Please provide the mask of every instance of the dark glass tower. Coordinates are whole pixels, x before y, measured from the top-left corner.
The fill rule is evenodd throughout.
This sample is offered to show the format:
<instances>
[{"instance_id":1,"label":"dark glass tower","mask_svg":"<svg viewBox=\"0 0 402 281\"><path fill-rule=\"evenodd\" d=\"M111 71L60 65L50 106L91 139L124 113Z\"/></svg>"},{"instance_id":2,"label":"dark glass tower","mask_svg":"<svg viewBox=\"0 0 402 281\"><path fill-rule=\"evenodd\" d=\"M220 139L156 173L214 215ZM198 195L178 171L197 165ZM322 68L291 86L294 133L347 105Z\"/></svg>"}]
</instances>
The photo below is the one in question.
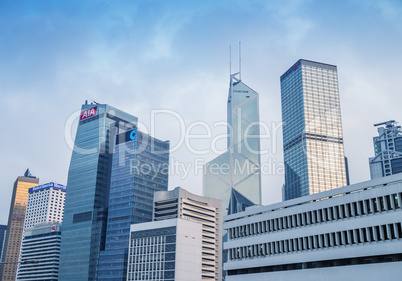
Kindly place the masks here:
<instances>
[{"instance_id":1,"label":"dark glass tower","mask_svg":"<svg viewBox=\"0 0 402 281\"><path fill-rule=\"evenodd\" d=\"M109 204L106 240L106 249L101 254L100 258L98 280L106 281L110 280L117 281L121 281L126 280L130 232L130 225L133 224L152 221L154 191L166 191L168 187L169 147L169 141L162 141L140 132L135 129L133 129L121 134L116 137L111 176Z\"/></svg>"},{"instance_id":2,"label":"dark glass tower","mask_svg":"<svg viewBox=\"0 0 402 281\"><path fill-rule=\"evenodd\" d=\"M281 92L285 173L285 200L291 199L329 190L347 185L340 106L338 85L337 66L304 60L299 60L281 76Z\"/></svg>"},{"instance_id":3,"label":"dark glass tower","mask_svg":"<svg viewBox=\"0 0 402 281\"><path fill-rule=\"evenodd\" d=\"M107 210L109 202L110 176L114 135L124 128L124 132L128 127L134 128L137 123L137 118L124 112L105 104L83 104L72 154L68 177L68 190L66 194L60 256L59 280L67 281L74 280L97 280L99 256L101 250L104 250L107 218Z\"/></svg>"},{"instance_id":4,"label":"dark glass tower","mask_svg":"<svg viewBox=\"0 0 402 281\"><path fill-rule=\"evenodd\" d=\"M7 225L0 225L0 261L2 261L3 249L4 244L5 240L6 233L7 229ZM1 269L0 271L0 279L1 277Z\"/></svg>"}]
</instances>

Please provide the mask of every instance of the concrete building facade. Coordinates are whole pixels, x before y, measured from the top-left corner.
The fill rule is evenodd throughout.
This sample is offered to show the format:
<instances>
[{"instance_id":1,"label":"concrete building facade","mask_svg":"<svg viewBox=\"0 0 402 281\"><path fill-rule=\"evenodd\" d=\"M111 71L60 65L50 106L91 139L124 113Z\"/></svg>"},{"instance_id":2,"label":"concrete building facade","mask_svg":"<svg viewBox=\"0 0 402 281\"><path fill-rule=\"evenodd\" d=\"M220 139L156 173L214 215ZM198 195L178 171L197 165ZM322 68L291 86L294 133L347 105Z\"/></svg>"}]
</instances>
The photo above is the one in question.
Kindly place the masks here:
<instances>
[{"instance_id":1,"label":"concrete building facade","mask_svg":"<svg viewBox=\"0 0 402 281\"><path fill-rule=\"evenodd\" d=\"M60 258L61 227L61 223L57 222L45 222L36 225L25 230L25 235L22 242L20 259L21 263L19 266L17 276L17 281L58 281L59 266ZM28 263L23 263L28 261L37 261L39 262L34 264Z\"/></svg>"},{"instance_id":2,"label":"concrete building facade","mask_svg":"<svg viewBox=\"0 0 402 281\"><path fill-rule=\"evenodd\" d=\"M50 223L55 223L60 226L63 220L64 208L64 203L66 191L66 186L51 182L49 183L33 187L28 190L28 197L21 248L19 259L19 261L29 260L30 257L39 256L43 254L43 248L53 247L54 239L40 239L40 243L42 247L37 247L24 246L29 248L29 255L23 250L24 245L31 244L26 241L34 241L29 238L25 239L27 235L32 236L37 234L32 234L31 229L35 228L36 232L42 234L43 231L49 230L52 236L54 231L50 231L50 227L41 227L45 224ZM57 263L53 261L51 272L54 272L50 275L43 275L39 274L37 280L49 278L54 279L54 274L58 275L60 244L59 246L61 233L59 230L58 243L58 248L52 250L52 259L57 259ZM17 273L17 280L20 280L18 276L29 276L30 272L25 269L36 267L32 264L28 265L19 263ZM24 280L29 277L23 277ZM39 229L35 227L39 225ZM21 274L21 268L23 271Z\"/></svg>"},{"instance_id":3,"label":"concrete building facade","mask_svg":"<svg viewBox=\"0 0 402 281\"><path fill-rule=\"evenodd\" d=\"M24 231L38 224L48 222L57 222L62 223L63 221L64 207L66 190L66 186L51 182L46 184L37 186L29 189L28 192L29 193L27 205L27 209L24 224Z\"/></svg>"},{"instance_id":4,"label":"concrete building facade","mask_svg":"<svg viewBox=\"0 0 402 281\"><path fill-rule=\"evenodd\" d=\"M177 218L131 225L131 230L129 250L129 263L127 277L127 281L142 280L167 281L202 281L202 261L203 257L202 252L203 243L202 234L202 224L197 222L184 219Z\"/></svg>"},{"instance_id":5,"label":"concrete building facade","mask_svg":"<svg viewBox=\"0 0 402 281\"><path fill-rule=\"evenodd\" d=\"M154 221L160 221L168 219L177 218L183 219L200 223L202 226L202 280L213 280L220 281L222 277L222 201L193 194L177 186L173 191L155 192L154 199Z\"/></svg>"},{"instance_id":6,"label":"concrete building facade","mask_svg":"<svg viewBox=\"0 0 402 281\"><path fill-rule=\"evenodd\" d=\"M262 207L250 207L244 212L226 216L224 220L224 229L228 231L228 242L223 246L228 252L228 260L224 267L227 272L227 281L250 280L323 280L329 281L348 280L395 280L399 278L399 271L402 264L402 175L400 174L352 185L333 190Z\"/></svg>"}]
</instances>

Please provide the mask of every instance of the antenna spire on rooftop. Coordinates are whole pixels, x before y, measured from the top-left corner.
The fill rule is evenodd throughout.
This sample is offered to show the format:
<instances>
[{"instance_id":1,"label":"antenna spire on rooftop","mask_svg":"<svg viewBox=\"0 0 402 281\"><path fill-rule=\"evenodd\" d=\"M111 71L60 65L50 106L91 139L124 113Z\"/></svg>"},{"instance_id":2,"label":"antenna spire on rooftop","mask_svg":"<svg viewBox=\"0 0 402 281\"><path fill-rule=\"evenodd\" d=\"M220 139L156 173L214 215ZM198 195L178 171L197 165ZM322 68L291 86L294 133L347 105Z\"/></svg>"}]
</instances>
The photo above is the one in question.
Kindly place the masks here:
<instances>
[{"instance_id":1,"label":"antenna spire on rooftop","mask_svg":"<svg viewBox=\"0 0 402 281\"><path fill-rule=\"evenodd\" d=\"M239 79L241 82L241 41L239 41Z\"/></svg>"},{"instance_id":2,"label":"antenna spire on rooftop","mask_svg":"<svg viewBox=\"0 0 402 281\"><path fill-rule=\"evenodd\" d=\"M232 59L231 50L231 44L229 47L229 60L230 74L229 72L230 76L232 75L231 66L231 57Z\"/></svg>"},{"instance_id":3,"label":"antenna spire on rooftop","mask_svg":"<svg viewBox=\"0 0 402 281\"><path fill-rule=\"evenodd\" d=\"M239 70L237 73L233 73L232 75L232 53L231 44L229 47L230 56L229 57L230 75L231 85L233 80L235 80L235 82L241 82L241 41L239 41ZM239 76L236 78L237 74Z\"/></svg>"}]
</instances>

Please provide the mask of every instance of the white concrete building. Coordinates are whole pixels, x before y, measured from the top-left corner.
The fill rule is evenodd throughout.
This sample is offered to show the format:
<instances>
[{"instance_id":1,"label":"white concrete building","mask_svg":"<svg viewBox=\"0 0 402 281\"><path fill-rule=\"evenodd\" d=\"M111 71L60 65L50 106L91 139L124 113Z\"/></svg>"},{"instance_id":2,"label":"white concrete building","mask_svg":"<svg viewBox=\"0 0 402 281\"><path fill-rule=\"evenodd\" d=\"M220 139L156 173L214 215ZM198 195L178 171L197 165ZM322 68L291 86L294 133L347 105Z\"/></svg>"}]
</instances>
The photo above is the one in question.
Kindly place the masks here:
<instances>
[{"instance_id":1,"label":"white concrete building","mask_svg":"<svg viewBox=\"0 0 402 281\"><path fill-rule=\"evenodd\" d=\"M223 265L227 273L226 281L283 280L323 280L328 281L351 280L399 280L402 266L402 174L397 174L328 191L262 207L251 207L242 212L224 217L224 229L228 231L228 241L223 245L228 251L228 262Z\"/></svg>"},{"instance_id":2,"label":"white concrete building","mask_svg":"<svg viewBox=\"0 0 402 281\"><path fill-rule=\"evenodd\" d=\"M197 222L202 223L202 280L210 280L221 281L222 277L222 219L223 215L222 206L222 201L217 199L210 198L193 194L180 187L176 187L173 191L159 191L154 193L154 205L153 220L157 221L175 218L180 218Z\"/></svg>"},{"instance_id":3,"label":"white concrete building","mask_svg":"<svg viewBox=\"0 0 402 281\"><path fill-rule=\"evenodd\" d=\"M188 220L180 219L170 219L166 220L131 225L129 252L129 257L127 279L128 281L137 280L176 281L201 281L202 263L202 224Z\"/></svg>"},{"instance_id":4,"label":"white concrete building","mask_svg":"<svg viewBox=\"0 0 402 281\"><path fill-rule=\"evenodd\" d=\"M24 231L29 228L41 223L50 222L63 222L64 207L66 191L66 186L51 182L46 184L37 186L29 189L29 193L25 218L24 225Z\"/></svg>"},{"instance_id":5,"label":"white concrete building","mask_svg":"<svg viewBox=\"0 0 402 281\"><path fill-rule=\"evenodd\" d=\"M171 191L159 191L154 193L154 201L153 222L135 224L131 225L127 280L193 281L209 280L222 281L222 201L215 199L196 195L178 187Z\"/></svg>"},{"instance_id":6,"label":"white concrete building","mask_svg":"<svg viewBox=\"0 0 402 281\"><path fill-rule=\"evenodd\" d=\"M51 269L49 275L47 275L47 265L39 271L42 272L37 276L43 276L37 279L29 279L28 276L32 273L29 269L38 265L27 265L19 264L17 272L17 280L57 280L60 250L60 226L63 221L64 206L66 191L66 186L51 182L49 183L33 187L28 190L28 199L24 224L23 236L21 243L21 250L19 256L20 261L32 259L36 255L40 256L50 251L52 253L51 262ZM34 233L44 233L48 230L48 234L40 235L51 236L47 238L32 239L32 236L38 235ZM56 238L54 231L50 231L51 225L56 225L59 234ZM27 255L27 246L29 249L29 255ZM56 272L56 279L53 278ZM45 275L40 275L44 272ZM51 279L46 279L48 277Z\"/></svg>"},{"instance_id":7,"label":"white concrete building","mask_svg":"<svg viewBox=\"0 0 402 281\"><path fill-rule=\"evenodd\" d=\"M17 276L17 281L57 281L58 279L60 249L61 233L61 224L57 222L49 222L45 223L39 224L26 230L22 243L21 248L20 261L22 262L19 266ZM36 264L24 264L23 261L34 261L34 260L39 262Z\"/></svg>"}]
</instances>

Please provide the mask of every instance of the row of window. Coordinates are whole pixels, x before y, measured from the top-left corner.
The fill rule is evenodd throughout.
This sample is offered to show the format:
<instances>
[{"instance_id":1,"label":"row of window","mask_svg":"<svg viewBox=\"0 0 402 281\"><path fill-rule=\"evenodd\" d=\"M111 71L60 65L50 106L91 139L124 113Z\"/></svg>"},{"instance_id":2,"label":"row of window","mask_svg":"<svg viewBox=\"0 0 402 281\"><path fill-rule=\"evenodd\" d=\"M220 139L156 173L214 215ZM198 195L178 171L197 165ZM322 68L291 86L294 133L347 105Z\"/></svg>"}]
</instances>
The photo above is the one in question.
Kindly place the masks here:
<instances>
[{"instance_id":1,"label":"row of window","mask_svg":"<svg viewBox=\"0 0 402 281\"><path fill-rule=\"evenodd\" d=\"M364 228L360 228L329 233L320 234L283 240L257 244L233 248L228 250L228 256L230 260L240 260L244 258L264 257L271 255L296 252L303 251L321 249L351 245L384 241L398 239L402 238L402 227L400 222L397 223L373 226Z\"/></svg>"},{"instance_id":2,"label":"row of window","mask_svg":"<svg viewBox=\"0 0 402 281\"><path fill-rule=\"evenodd\" d=\"M234 227L228 229L229 239L233 239L272 232L295 228L298 227L311 225L343 219L372 214L401 208L402 198L402 193L398 193L358 201L330 207L320 209L286 216Z\"/></svg>"},{"instance_id":3,"label":"row of window","mask_svg":"<svg viewBox=\"0 0 402 281\"><path fill-rule=\"evenodd\" d=\"M402 254L392 254L390 255L369 256L361 257L350 258L331 260L325 260L308 262L276 265L241 269L229 270L228 273L229 276L236 275L248 274L265 273L282 271L297 270L332 267L345 266L357 265L372 264L381 263L398 262L402 262Z\"/></svg>"},{"instance_id":4,"label":"row of window","mask_svg":"<svg viewBox=\"0 0 402 281\"><path fill-rule=\"evenodd\" d=\"M174 279L175 259L175 235L168 235L166 236L158 236L134 239L131 240L131 245L129 257L128 280L169 280L173 277ZM172 232L173 228L168 228L166 232Z\"/></svg>"}]
</instances>

